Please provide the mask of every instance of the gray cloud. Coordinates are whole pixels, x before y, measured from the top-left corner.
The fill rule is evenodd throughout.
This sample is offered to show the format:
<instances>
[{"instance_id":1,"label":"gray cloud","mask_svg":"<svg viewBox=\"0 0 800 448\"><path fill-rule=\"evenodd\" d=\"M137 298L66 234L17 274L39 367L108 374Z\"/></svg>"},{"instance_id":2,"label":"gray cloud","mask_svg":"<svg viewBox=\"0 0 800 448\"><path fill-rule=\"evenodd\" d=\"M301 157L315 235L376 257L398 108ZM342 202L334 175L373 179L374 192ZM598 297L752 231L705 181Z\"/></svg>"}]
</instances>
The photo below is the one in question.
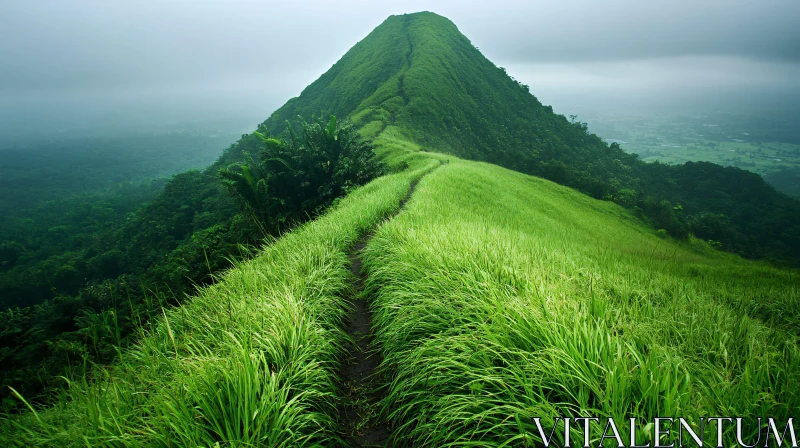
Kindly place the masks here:
<instances>
[{"instance_id":1,"label":"gray cloud","mask_svg":"<svg viewBox=\"0 0 800 448\"><path fill-rule=\"evenodd\" d=\"M546 0L526 3L504 18L499 11L486 13L486 20L470 21L467 26L474 29L473 36L491 44L491 54L511 60L521 59L530 62L560 62L582 60L617 60L701 55L736 56L758 59L800 61L800 28L796 25L800 16L800 0L768 0L761 2L745 0L676 0L651 2L634 0L608 1L575 0L567 2Z\"/></svg>"},{"instance_id":2,"label":"gray cloud","mask_svg":"<svg viewBox=\"0 0 800 448\"><path fill-rule=\"evenodd\" d=\"M389 6L359 0L286 2L216 2L172 1L113 2L93 1L53 2L10 1L0 4L0 59L4 60L0 78L0 88L106 87L123 85L184 83L225 77L304 70L320 73L389 14L428 9L450 17L489 57L514 62L561 62L591 60L600 61L697 55L724 55L763 59L800 61L800 0L768 0L761 2L734 0L644 2L640 0L601 2L591 0L515 2L400 1Z\"/></svg>"},{"instance_id":3,"label":"gray cloud","mask_svg":"<svg viewBox=\"0 0 800 448\"><path fill-rule=\"evenodd\" d=\"M397 0L389 3L360 0L282 2L272 1L98 1L77 0L68 2L8 0L0 3L0 119L22 106L45 108L49 97L67 111L75 97L92 104L110 101L122 108L127 100L155 108L190 97L194 108L244 110L261 120L287 99L297 94L389 15L430 9L449 18L491 59L530 83L533 89L570 90L638 88L660 91L663 85L699 86L722 83L752 87L758 79L796 87L800 50L800 0L676 0L653 2L638 0L599 1L583 0L490 1L486 2Z\"/></svg>"}]
</instances>

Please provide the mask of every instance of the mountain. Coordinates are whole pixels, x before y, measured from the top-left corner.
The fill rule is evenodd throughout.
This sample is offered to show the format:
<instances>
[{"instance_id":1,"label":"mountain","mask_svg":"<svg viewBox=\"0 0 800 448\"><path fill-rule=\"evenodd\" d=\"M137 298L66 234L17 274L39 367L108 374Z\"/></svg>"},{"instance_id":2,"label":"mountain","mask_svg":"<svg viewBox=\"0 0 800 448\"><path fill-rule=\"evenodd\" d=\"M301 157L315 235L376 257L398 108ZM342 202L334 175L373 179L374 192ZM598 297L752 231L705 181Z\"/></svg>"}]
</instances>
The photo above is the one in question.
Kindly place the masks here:
<instances>
[{"instance_id":1,"label":"mountain","mask_svg":"<svg viewBox=\"0 0 800 448\"><path fill-rule=\"evenodd\" d=\"M355 123L365 126L368 134L376 134L389 124L402 129L407 136L423 146L464 157L501 163L513 169L528 171L533 158L548 158L559 152L578 157L578 148L606 147L600 139L552 112L552 108L541 104L525 86L509 77L506 72L484 57L450 20L429 11L390 17L350 50L327 72L270 116L265 125L274 132L281 132L286 120L326 111L341 116L351 116ZM518 154L528 155L521 159Z\"/></svg>"},{"instance_id":2,"label":"mountain","mask_svg":"<svg viewBox=\"0 0 800 448\"><path fill-rule=\"evenodd\" d=\"M588 132L587 125L555 113L550 106L542 105L528 89L486 58L448 19L428 11L390 17L346 53L332 68L270 116L262 125L274 133L285 131L285 121L326 112L350 117L366 137L375 138L388 128L427 149L491 163L570 186L596 198L610 200L634 210L639 216L675 237L686 238L690 232L725 249L751 258L767 258L777 262L800 266L800 202L776 191L759 176L744 170L703 162L672 166L646 163Z\"/></svg>"},{"instance_id":3,"label":"mountain","mask_svg":"<svg viewBox=\"0 0 800 448\"><path fill-rule=\"evenodd\" d=\"M585 126L555 114L481 56L449 21L429 12L389 18L322 77L262 124L273 134L284 132L286 119L327 111L352 117L393 171L349 192L321 215L276 237L233 266L195 290L173 288L225 257L225 247L255 237L215 183L216 169L258 149L254 136L243 136L210 170L175 176L161 195L126 224L124 259L146 268L147 314L127 314L132 295L110 305L103 297L120 298L108 284L45 304L34 312L6 312L0 332L4 365L26 353L52 351L46 368L17 369L15 376L57 375L74 359L68 387L53 396L57 406L20 405L20 415L0 417L0 443L9 446L387 446L537 446L542 440L535 417L550 429L555 417L607 416L625 425L633 417L642 425L635 441L640 447L660 437L651 432L656 417L683 417L697 430L708 416L748 416L745 430L725 424L723 438L753 440L762 433L754 418L774 417L781 426L800 409L800 318L793 311L800 304L798 272L716 251L709 243L680 231L717 233L720 243L772 229L785 235L759 247L790 255L796 204L767 187L759 176L700 162L675 168L646 164L588 133ZM41 331L30 322L81 325L67 337L30 343ZM151 299L163 283L188 296L171 309ZM138 327L127 349L119 349L120 326L140 317L150 322ZM584 190L591 195L519 171L529 171ZM604 426L592 425L588 439L601 439ZM518 171L442 153L507 164ZM574 424L570 437L579 441L583 430ZM91 357L91 351L108 351L109 358ZM113 344L101 343L106 334L118 338ZM663 443L675 443L677 429L670 434ZM110 364L93 367L87 358Z\"/></svg>"}]
</instances>

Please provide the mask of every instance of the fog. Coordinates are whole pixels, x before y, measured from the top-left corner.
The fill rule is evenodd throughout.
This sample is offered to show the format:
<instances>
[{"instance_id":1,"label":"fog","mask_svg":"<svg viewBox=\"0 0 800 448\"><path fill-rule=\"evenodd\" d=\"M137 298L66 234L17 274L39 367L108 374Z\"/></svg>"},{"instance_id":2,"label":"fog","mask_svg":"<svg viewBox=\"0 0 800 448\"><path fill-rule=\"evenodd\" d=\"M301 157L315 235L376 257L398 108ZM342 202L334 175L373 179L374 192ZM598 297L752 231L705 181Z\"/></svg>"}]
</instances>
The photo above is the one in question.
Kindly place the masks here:
<instances>
[{"instance_id":1,"label":"fog","mask_svg":"<svg viewBox=\"0 0 800 448\"><path fill-rule=\"evenodd\" d=\"M518 2L395 1L390 4L352 0L337 1L273 2L228 1L120 2L82 1L60 2L3 2L0 7L0 135L150 128L204 120L242 128L252 127L317 77L389 15L429 10L450 18L487 57L527 84L538 98L563 113L575 109L657 110L795 107L800 101L800 0L669 1L657 3L632 0L599 3L591 0Z\"/></svg>"},{"instance_id":2,"label":"fog","mask_svg":"<svg viewBox=\"0 0 800 448\"><path fill-rule=\"evenodd\" d=\"M800 93L800 64L786 61L756 60L733 56L680 56L648 59L609 61L589 61L565 63L511 63L507 66L509 74L532 86L532 90L542 103L554 105L556 110L589 113L602 112L636 114L663 113L661 114L721 112L769 113L798 112Z\"/></svg>"}]
</instances>

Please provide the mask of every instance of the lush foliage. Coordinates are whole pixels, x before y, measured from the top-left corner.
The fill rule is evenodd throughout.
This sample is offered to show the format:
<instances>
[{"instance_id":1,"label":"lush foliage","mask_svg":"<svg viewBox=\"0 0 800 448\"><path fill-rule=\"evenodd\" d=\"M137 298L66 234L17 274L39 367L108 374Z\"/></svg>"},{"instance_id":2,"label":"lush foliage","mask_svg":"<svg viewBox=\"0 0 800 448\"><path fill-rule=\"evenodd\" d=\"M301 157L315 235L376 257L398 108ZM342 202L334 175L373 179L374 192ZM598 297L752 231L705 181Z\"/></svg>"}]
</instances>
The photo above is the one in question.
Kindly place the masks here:
<instances>
[{"instance_id":1,"label":"lush foliage","mask_svg":"<svg viewBox=\"0 0 800 448\"><path fill-rule=\"evenodd\" d=\"M606 140L620 143L626 152L638 154L641 159L650 162L657 161L668 164L682 164L688 161L702 161L711 162L724 166L733 166L760 174L779 191L792 196L800 194L800 144L800 131L796 124L800 119L800 111L793 108L776 105L770 110L738 108L717 112L684 110L676 111L677 115L651 112L633 115L606 110L599 112L589 120L589 129Z\"/></svg>"},{"instance_id":2,"label":"lush foliage","mask_svg":"<svg viewBox=\"0 0 800 448\"><path fill-rule=\"evenodd\" d=\"M800 199L800 168L786 168L771 173L765 176L765 179L781 191L783 191L792 196Z\"/></svg>"},{"instance_id":3,"label":"lush foliage","mask_svg":"<svg viewBox=\"0 0 800 448\"><path fill-rule=\"evenodd\" d=\"M229 266L228 258L242 254L242 245L254 240L246 221L236 217L236 201L226 198L214 175L191 170L170 180L153 178L208 162L220 153L220 137L176 134L141 137L120 136L116 139L52 141L45 145L3 150L2 179L5 194L0 201L0 302L0 396L3 408L14 405L7 386L12 385L31 398L46 387L64 383L56 377L84 370L84 360L108 361L116 356L119 344L129 339L136 324L146 320L164 305L179 301L198 284L208 283L212 271Z\"/></svg>"},{"instance_id":4,"label":"lush foliage","mask_svg":"<svg viewBox=\"0 0 800 448\"><path fill-rule=\"evenodd\" d=\"M345 342L340 325L346 311L342 297L350 286L345 251L395 209L411 180L446 162L423 178L403 213L380 226L366 251L367 287L378 315L374 325L383 356L387 391L383 415L394 424L398 441L429 446L512 446L538 443L531 416L578 415L625 417L734 415L787 417L800 410L797 388L800 359L796 344L800 321L786 311L798 307L798 274L717 252L698 239L685 244L656 234L624 209L549 182L492 166L419 151L389 127L376 142L389 165L415 169L384 177L356 191L320 219L282 237L253 260L239 265L187 304L167 313L111 369L100 368L87 378L73 381L56 407L5 421L9 444L167 446L224 443L297 446L337 443L335 374Z\"/></svg>"},{"instance_id":5,"label":"lush foliage","mask_svg":"<svg viewBox=\"0 0 800 448\"><path fill-rule=\"evenodd\" d=\"M72 244L76 250L51 257L32 274L15 267L7 272L6 293L17 293L15 304L30 305L5 311L0 318L0 355L3 361L0 370L0 381L5 386L11 385L30 396L50 386L61 384L57 376L83 371L87 359L106 363L117 355L117 346L132 337L134 328L157 313L162 306L178 303L198 285L207 284L217 270L230 266L230 259L248 255L247 245L258 240L256 231L249 221L238 215L235 201L226 197L215 176L209 173L191 171L174 177L153 200L115 221L97 219L95 226L105 230L91 235L91 239L62 237L61 245ZM4 386L2 396L7 396L9 390Z\"/></svg>"},{"instance_id":6,"label":"lush foliage","mask_svg":"<svg viewBox=\"0 0 800 448\"><path fill-rule=\"evenodd\" d=\"M331 116L327 124L320 119L313 120L311 124L303 122L299 138L290 127L286 140L282 141L271 138L260 132L255 133L263 141L258 161L249 155L246 163L240 163L219 172L230 194L239 198L243 208L260 226L276 233L288 223L302 221L310 214L315 216L339 197L383 173L383 165L376 161L371 143L363 139L350 124L337 123L335 116Z\"/></svg>"},{"instance_id":7,"label":"lush foliage","mask_svg":"<svg viewBox=\"0 0 800 448\"><path fill-rule=\"evenodd\" d=\"M757 176L703 162L676 167L646 164L587 133L585 124L554 115L477 52L447 19L427 13L390 18L322 77L265 122L258 134L245 136L207 170L177 176L121 229L119 251L132 273L83 288L75 295L61 295L32 309L7 311L3 316L3 360L11 359L15 381L73 365L67 384L49 407L14 396L31 410L0 421L0 442L21 446L325 446L338 444L337 405L341 399L335 376L349 341L342 328L354 279L349 275L347 254L363 233L376 232L365 252L366 286L377 317L373 326L383 355L384 417L394 425L397 441L423 446L523 446L538 442L531 416L588 415L621 419L629 417L730 415L784 419L800 411L800 368L797 272L719 252L703 239L756 256L795 257L797 202L776 193ZM275 233L299 217L320 212L328 203L377 172L378 165L350 127L316 121L297 134L282 123L284 117L324 109L352 118L365 138L375 139L377 155L396 172L353 190L318 218L271 241L253 259L238 263L186 303L179 299L224 266L235 245L249 243L260 227ZM465 161L430 148L487 160L571 184L603 201L548 181L485 163ZM403 213L388 221L415 179L425 175ZM284 141L269 139L266 132L290 132ZM346 141L356 162L342 161ZM129 278L148 287L139 296ZM115 360L109 365L92 365L91 360ZM138 342L124 349L126 334Z\"/></svg>"},{"instance_id":8,"label":"lush foliage","mask_svg":"<svg viewBox=\"0 0 800 448\"><path fill-rule=\"evenodd\" d=\"M267 145L259 135L247 135L226 151L222 160L230 160L231 153L240 155L261 150L261 164L251 167L270 188L265 208L257 209L258 221L238 212L236 200L228 195L216 174L220 171L219 163L202 171L190 171L174 176L148 204L106 213L115 219L101 217L95 210L104 210L104 201L78 208L66 216L88 233L74 232L74 226L49 231L38 239L51 238L50 251L63 250L38 264L19 263L0 278L7 305L29 305L3 312L0 321L0 382L30 396L50 387L60 385L59 375L80 375L86 370L86 361L109 362L117 356L118 347L137 337L134 330L165 306L180 303L199 286L213 282L213 274L231 266L231 259L246 259L265 236L273 236L316 215L349 190L365 183L381 173L382 165L375 161L371 146L347 124L338 125L333 118L326 126L322 123L303 124L300 139L289 135L286 142ZM3 253L16 257L21 245L8 243L1 246ZM241 167L222 171L229 181L241 179ZM117 195L106 200L130 204ZM8 389L4 387L0 395L8 399ZM94 227L84 225L84 220L92 222ZM7 407L16 403L5 399Z\"/></svg>"},{"instance_id":9,"label":"lush foliage","mask_svg":"<svg viewBox=\"0 0 800 448\"><path fill-rule=\"evenodd\" d=\"M127 224L130 216L146 203L153 200L164 187L167 177L185 170L209 165L234 136L229 134L211 136L178 133L147 135L120 135L114 138L55 139L45 142L22 144L0 150L0 187L4 193L0 198L0 307L33 305L60 294L73 295L87 283L117 276L125 271L125 257L117 246L118 230Z\"/></svg>"},{"instance_id":10,"label":"lush foliage","mask_svg":"<svg viewBox=\"0 0 800 448\"><path fill-rule=\"evenodd\" d=\"M5 445L108 446L212 446L218 442L247 446L315 446L335 444L336 396L335 374L339 354L346 340L340 326L345 312L341 298L350 286L346 252L358 237L396 210L411 181L437 165L429 160L413 171L387 176L353 192L322 218L289 233L250 260L227 272L217 284L204 289L189 303L157 317L157 325L119 359L112 369L97 368L89 381L74 380L57 406L21 420L22 428L11 432L11 426L0 427L0 438Z\"/></svg>"},{"instance_id":11,"label":"lush foliage","mask_svg":"<svg viewBox=\"0 0 800 448\"><path fill-rule=\"evenodd\" d=\"M51 206L58 206L57 200L63 200L80 194L97 193L127 182L140 182L167 177L187 170L205 167L214 162L226 146L239 136L231 132L210 134L196 131L191 133L176 132L168 133L124 133L114 137L61 138L57 132L42 136L42 141L14 142L0 142L0 188L5 194L0 197L0 219L4 228L20 218L36 218L43 210L34 211L35 207L46 202Z\"/></svg>"},{"instance_id":12,"label":"lush foliage","mask_svg":"<svg viewBox=\"0 0 800 448\"><path fill-rule=\"evenodd\" d=\"M555 416L592 416L651 421L654 417L683 416L696 424L701 416L734 415L749 418L773 416L784 421L800 412L800 351L797 346L800 320L794 311L800 304L797 273L749 262L713 250L697 239L688 244L662 239L621 208L549 182L488 165L455 160L423 178L403 213L381 228L368 246L365 263L377 318L374 324L384 358L383 369L390 379L384 412L397 429L395 438L410 446L541 446L532 417L541 417L549 429ZM729 426L724 434L732 444L735 427ZM757 440L755 425L743 440ZM576 432L571 439L582 440L582 432ZM603 426L591 438L597 442Z\"/></svg>"}]
</instances>

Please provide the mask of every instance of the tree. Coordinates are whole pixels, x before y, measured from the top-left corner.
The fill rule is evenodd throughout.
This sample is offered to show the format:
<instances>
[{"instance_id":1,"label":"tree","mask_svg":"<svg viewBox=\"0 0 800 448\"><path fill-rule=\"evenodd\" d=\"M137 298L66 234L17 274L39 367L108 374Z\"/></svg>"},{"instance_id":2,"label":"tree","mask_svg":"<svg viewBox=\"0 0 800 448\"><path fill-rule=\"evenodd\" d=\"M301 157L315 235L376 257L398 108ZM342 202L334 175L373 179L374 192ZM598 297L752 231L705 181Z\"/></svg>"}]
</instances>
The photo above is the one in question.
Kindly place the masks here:
<instances>
[{"instance_id":1,"label":"tree","mask_svg":"<svg viewBox=\"0 0 800 448\"><path fill-rule=\"evenodd\" d=\"M385 172L384 164L375 159L372 143L362 139L351 124L337 121L336 116L331 116L327 123L320 118L314 118L310 123L302 121L299 137L289 124L286 139L280 140L270 137L264 127L254 133L261 141L260 153L257 159L251 156L247 157L246 163L235 164L220 171L219 175L231 195L239 198L244 211L250 215L266 233L276 233L292 222L303 220L309 215L320 213L337 198L347 193L350 189L366 183Z\"/></svg>"},{"instance_id":2,"label":"tree","mask_svg":"<svg viewBox=\"0 0 800 448\"><path fill-rule=\"evenodd\" d=\"M249 215L258 226L263 226L271 212L269 196L267 185L267 173L263 172L261 164L257 163L250 154L246 154L246 163L234 164L218 172L223 184L231 195L239 198L243 211ZM276 144L281 144L274 139L265 139L265 143L270 140ZM262 227L262 231L266 230Z\"/></svg>"}]
</instances>

